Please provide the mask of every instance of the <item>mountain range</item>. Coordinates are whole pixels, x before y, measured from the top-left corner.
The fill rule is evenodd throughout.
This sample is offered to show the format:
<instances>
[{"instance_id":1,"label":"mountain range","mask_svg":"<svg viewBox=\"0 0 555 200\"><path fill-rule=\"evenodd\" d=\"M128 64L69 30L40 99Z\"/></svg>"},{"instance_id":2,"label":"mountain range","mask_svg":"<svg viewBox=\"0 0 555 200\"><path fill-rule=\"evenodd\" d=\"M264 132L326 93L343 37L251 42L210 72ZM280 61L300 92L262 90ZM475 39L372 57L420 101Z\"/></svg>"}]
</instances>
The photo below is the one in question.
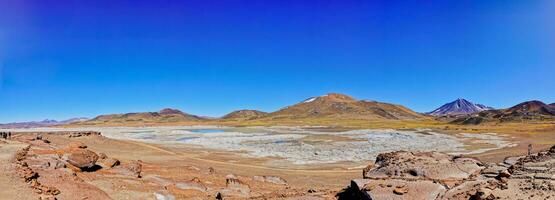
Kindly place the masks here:
<instances>
[{"instance_id":1,"label":"mountain range","mask_svg":"<svg viewBox=\"0 0 555 200\"><path fill-rule=\"evenodd\" d=\"M425 118L425 116L400 105L386 103L374 101L358 100L346 95L334 93L311 98L293 105L285 107L277 111L269 113L255 110L240 110L232 112L220 118L214 119L188 114L178 110L169 108L156 112L146 112L119 114L102 115L87 121L83 122L74 123L74 125L131 124L141 123L145 124L164 123L191 122L230 121L238 121L259 120L263 121L284 120L284 119L291 120L324 118L339 119L369 119L396 120L408 120Z\"/></svg>"},{"instance_id":2,"label":"mountain range","mask_svg":"<svg viewBox=\"0 0 555 200\"><path fill-rule=\"evenodd\" d=\"M74 123L75 124L89 125L106 124L116 124L139 123L167 123L184 122L191 121L196 122L208 119L198 116L189 114L176 109L166 108L156 112L137 112L133 113L117 114L101 115L87 121Z\"/></svg>"},{"instance_id":3,"label":"mountain range","mask_svg":"<svg viewBox=\"0 0 555 200\"><path fill-rule=\"evenodd\" d=\"M555 102L549 105L539 101L532 101L524 102L507 109L496 109L469 101L461 98L443 105L433 111L424 114L416 112L401 105L365 100L359 100L347 95L335 93L331 93L322 96L312 97L293 105L287 106L273 112L266 112L255 110L238 110L218 118L203 117L186 113L176 109L167 108L156 112L141 112L101 115L89 120L85 120L81 118L61 121L48 120L37 122L31 122L13 123L0 125L1 128L23 128L65 125L85 126L106 125L145 125L168 124L207 124L213 122L223 122L232 124L236 122L254 122L249 124L277 124L284 122L299 122L296 124L303 124L307 122L316 122L311 124L316 124L322 120L336 124L353 120L359 121L402 120L437 120L457 124L478 124L486 122L509 122L514 121L555 119Z\"/></svg>"},{"instance_id":4,"label":"mountain range","mask_svg":"<svg viewBox=\"0 0 555 200\"><path fill-rule=\"evenodd\" d=\"M64 120L60 121L47 119L42 121L19 122L11 123L0 124L0 128L8 128L6 129L13 128L31 128L46 127L60 125L64 125L78 122L82 122L88 120L88 118L71 118L73 119Z\"/></svg>"},{"instance_id":5,"label":"mountain range","mask_svg":"<svg viewBox=\"0 0 555 200\"><path fill-rule=\"evenodd\" d=\"M486 122L509 122L528 121L555 120L555 106L552 104L548 105L540 101L532 100L534 101L527 101L506 109L490 110L483 111L470 115L462 116L452 121L451 123L468 125L469 124L480 124Z\"/></svg>"},{"instance_id":6,"label":"mountain range","mask_svg":"<svg viewBox=\"0 0 555 200\"><path fill-rule=\"evenodd\" d=\"M445 104L442 106L433 111L426 113L433 116L454 115L463 115L475 113L488 110L493 110L493 108L491 107L485 106L481 104L476 104L467 100L460 98L452 102Z\"/></svg>"}]
</instances>

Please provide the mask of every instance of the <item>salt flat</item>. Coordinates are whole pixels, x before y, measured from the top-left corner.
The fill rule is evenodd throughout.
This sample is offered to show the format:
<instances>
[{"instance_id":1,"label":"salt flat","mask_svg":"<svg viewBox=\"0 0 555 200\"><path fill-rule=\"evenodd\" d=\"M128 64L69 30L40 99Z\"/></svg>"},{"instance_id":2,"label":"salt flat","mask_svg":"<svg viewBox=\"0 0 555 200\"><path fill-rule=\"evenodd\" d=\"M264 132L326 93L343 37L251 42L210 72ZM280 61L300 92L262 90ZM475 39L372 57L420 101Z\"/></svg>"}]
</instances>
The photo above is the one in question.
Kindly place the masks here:
<instances>
[{"instance_id":1,"label":"salt flat","mask_svg":"<svg viewBox=\"0 0 555 200\"><path fill-rule=\"evenodd\" d=\"M115 139L131 140L175 147L181 146L191 148L206 149L218 151L234 152L244 157L261 158L269 157L282 159L292 164L297 165L349 162L355 163L374 160L379 153L402 150L413 151L437 151L455 154L466 154L479 153L514 145L498 134L471 134L467 133L453 134L444 134L428 130L393 130L389 129L379 130L324 131L307 130L301 127L262 127L240 128L209 126L180 126L178 127L107 127L73 128L68 129L60 128L14 129L7 131L40 131L89 130L100 131L104 136Z\"/></svg>"}]
</instances>

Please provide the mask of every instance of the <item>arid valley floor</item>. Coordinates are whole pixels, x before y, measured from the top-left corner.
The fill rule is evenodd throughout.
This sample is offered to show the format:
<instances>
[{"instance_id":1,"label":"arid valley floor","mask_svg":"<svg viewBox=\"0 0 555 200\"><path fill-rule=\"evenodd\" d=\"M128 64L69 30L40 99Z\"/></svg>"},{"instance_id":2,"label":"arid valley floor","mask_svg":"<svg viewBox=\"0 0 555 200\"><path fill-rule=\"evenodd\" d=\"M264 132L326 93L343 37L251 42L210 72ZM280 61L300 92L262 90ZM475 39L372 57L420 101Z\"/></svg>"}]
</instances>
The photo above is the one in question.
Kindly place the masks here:
<instances>
[{"instance_id":1,"label":"arid valley floor","mask_svg":"<svg viewBox=\"0 0 555 200\"><path fill-rule=\"evenodd\" d=\"M262 127L192 126L136 127L91 127L16 129L3 130L12 133L11 139L3 140L0 145L2 172L0 176L0 185L3 189L0 196L5 199L214 199L359 199L363 197L342 197L352 180L361 179L363 170L368 165L373 163L379 153L406 150L417 152L437 151L477 159L482 162L501 163L506 157L526 155L528 144L532 144L533 152L549 149L555 142L554 125L549 123L520 125L518 129L509 124L494 126L452 126L440 128L400 129L358 129L298 126ZM532 199L545 199L555 191L548 189L545 193L532 194ZM409 199L416 197L410 193L403 195L394 195L395 199ZM91 159L97 160L96 165L89 168L85 165Z\"/></svg>"},{"instance_id":2,"label":"arid valley floor","mask_svg":"<svg viewBox=\"0 0 555 200\"><path fill-rule=\"evenodd\" d=\"M162 200L185 199L436 199L555 199L555 127L555 105L536 101L527 101L505 109L496 109L460 99L448 103L430 113L417 113L401 105L367 100L359 100L343 94L331 93L317 97L313 97L270 113L254 110L238 110L218 118L203 117L168 108L159 111L101 115L91 119L61 122L51 121L2 124L0 145L2 173L0 177L1 197L7 199L153 199Z\"/></svg>"}]
</instances>

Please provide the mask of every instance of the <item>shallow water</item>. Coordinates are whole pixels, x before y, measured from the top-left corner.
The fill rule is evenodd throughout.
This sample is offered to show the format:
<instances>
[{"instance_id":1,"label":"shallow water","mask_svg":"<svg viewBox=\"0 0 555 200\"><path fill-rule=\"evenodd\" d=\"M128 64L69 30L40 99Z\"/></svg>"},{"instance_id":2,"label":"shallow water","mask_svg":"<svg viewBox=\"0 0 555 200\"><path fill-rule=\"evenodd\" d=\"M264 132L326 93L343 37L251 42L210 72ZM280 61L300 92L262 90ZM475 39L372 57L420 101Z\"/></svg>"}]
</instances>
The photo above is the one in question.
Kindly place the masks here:
<instances>
[{"instance_id":1,"label":"shallow water","mask_svg":"<svg viewBox=\"0 0 555 200\"><path fill-rule=\"evenodd\" d=\"M191 129L187 131L189 131L195 133L220 133L225 132L225 130L219 129Z\"/></svg>"}]
</instances>

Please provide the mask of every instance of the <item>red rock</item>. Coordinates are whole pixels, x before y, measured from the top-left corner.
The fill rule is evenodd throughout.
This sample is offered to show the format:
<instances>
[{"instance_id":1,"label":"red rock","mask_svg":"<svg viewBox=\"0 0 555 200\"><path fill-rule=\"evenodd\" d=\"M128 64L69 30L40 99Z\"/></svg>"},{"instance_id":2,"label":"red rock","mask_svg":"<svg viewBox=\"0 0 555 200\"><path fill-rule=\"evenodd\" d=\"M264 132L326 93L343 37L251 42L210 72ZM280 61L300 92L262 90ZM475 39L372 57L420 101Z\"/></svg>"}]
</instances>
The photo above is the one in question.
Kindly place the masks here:
<instances>
[{"instance_id":1,"label":"red rock","mask_svg":"<svg viewBox=\"0 0 555 200\"><path fill-rule=\"evenodd\" d=\"M141 163L137 161L134 161L128 165L127 166L126 168L133 173L136 177L141 178L142 166L142 164Z\"/></svg>"},{"instance_id":2,"label":"red rock","mask_svg":"<svg viewBox=\"0 0 555 200\"><path fill-rule=\"evenodd\" d=\"M116 159L112 158L104 158L106 159L101 159L97 162L100 167L107 169L112 168L120 164L120 161Z\"/></svg>"},{"instance_id":3,"label":"red rock","mask_svg":"<svg viewBox=\"0 0 555 200\"><path fill-rule=\"evenodd\" d=\"M97 159L98 161L98 155L92 151L85 149L70 149L65 153L63 154L62 159L72 165L83 170L87 170L94 167L96 164Z\"/></svg>"},{"instance_id":4,"label":"red rock","mask_svg":"<svg viewBox=\"0 0 555 200\"><path fill-rule=\"evenodd\" d=\"M402 195L406 193L408 193L408 188L405 186L400 186L396 187L393 191L393 193L398 195Z\"/></svg>"}]
</instances>

